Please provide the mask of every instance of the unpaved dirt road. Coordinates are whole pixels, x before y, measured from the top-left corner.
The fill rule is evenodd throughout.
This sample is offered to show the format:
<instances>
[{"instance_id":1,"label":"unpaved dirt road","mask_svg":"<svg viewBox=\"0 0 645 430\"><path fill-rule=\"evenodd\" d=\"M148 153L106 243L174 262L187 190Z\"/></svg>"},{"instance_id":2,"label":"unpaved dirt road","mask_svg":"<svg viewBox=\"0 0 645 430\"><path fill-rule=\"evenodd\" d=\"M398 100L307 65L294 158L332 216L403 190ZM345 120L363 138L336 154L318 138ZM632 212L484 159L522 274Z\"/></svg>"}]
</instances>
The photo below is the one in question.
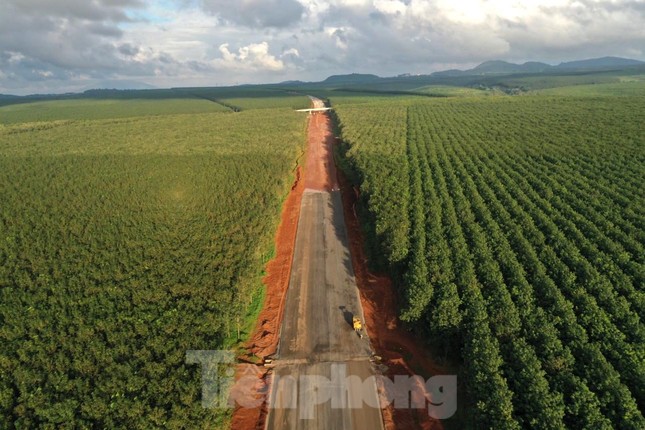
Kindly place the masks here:
<instances>
[{"instance_id":1,"label":"unpaved dirt road","mask_svg":"<svg viewBox=\"0 0 645 430\"><path fill-rule=\"evenodd\" d=\"M374 369L370 359L372 354L366 334L361 339L352 329L352 317L356 315L364 321L359 294L355 281L343 212L342 201L338 188L332 154L333 137L328 117L323 112L311 115L309 126L309 144L305 174L306 189L303 195L291 273L272 380L266 428L270 430L279 429L360 429L383 430L383 421L378 401L377 388L373 379ZM320 100L313 100L315 108L321 106Z\"/></svg>"}]
</instances>

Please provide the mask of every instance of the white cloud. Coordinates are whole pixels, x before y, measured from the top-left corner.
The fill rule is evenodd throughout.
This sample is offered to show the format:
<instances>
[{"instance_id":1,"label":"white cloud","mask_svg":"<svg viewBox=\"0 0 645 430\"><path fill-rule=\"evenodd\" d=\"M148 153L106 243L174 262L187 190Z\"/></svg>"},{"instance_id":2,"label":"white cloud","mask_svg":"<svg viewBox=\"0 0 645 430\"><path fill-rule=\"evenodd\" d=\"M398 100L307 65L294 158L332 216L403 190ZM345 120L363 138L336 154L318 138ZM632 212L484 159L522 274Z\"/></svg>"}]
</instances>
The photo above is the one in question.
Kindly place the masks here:
<instances>
[{"instance_id":1,"label":"white cloud","mask_svg":"<svg viewBox=\"0 0 645 430\"><path fill-rule=\"evenodd\" d=\"M375 9L381 12L388 14L403 14L407 11L407 7L405 3L401 1L397 0L375 0L374 5Z\"/></svg>"},{"instance_id":2,"label":"white cloud","mask_svg":"<svg viewBox=\"0 0 645 430\"><path fill-rule=\"evenodd\" d=\"M287 79L319 80L330 74L366 71L386 76L405 72L428 73L446 67L467 67L489 59L516 61L533 60L552 62L608 55L645 59L645 3L641 0L267 0L165 0L161 2L145 2L139 0L0 0L0 92L23 93L41 89L65 91L84 79L134 79L165 86L255 83Z\"/></svg>"},{"instance_id":3,"label":"white cloud","mask_svg":"<svg viewBox=\"0 0 645 430\"><path fill-rule=\"evenodd\" d=\"M290 56L300 57L300 54L298 50L294 48L292 48L285 50L281 55L281 57L285 57Z\"/></svg>"},{"instance_id":4,"label":"white cloud","mask_svg":"<svg viewBox=\"0 0 645 430\"><path fill-rule=\"evenodd\" d=\"M353 8L358 7L364 7L369 5L373 3L373 1L371 0L330 0L329 3L334 6L340 6ZM316 0L313 1L316 2Z\"/></svg>"},{"instance_id":5,"label":"white cloud","mask_svg":"<svg viewBox=\"0 0 645 430\"><path fill-rule=\"evenodd\" d=\"M348 41L351 36L352 28L346 27L328 27L324 29L324 32L328 38L334 42L336 48L345 51L349 48Z\"/></svg>"},{"instance_id":6,"label":"white cloud","mask_svg":"<svg viewBox=\"0 0 645 430\"><path fill-rule=\"evenodd\" d=\"M247 46L243 46L239 48L237 54L230 51L228 42L219 46L219 50L222 54L222 58L215 61L215 65L225 69L234 70L273 71L278 71L283 70L285 66L282 60L277 59L276 57L269 53L269 44L265 42L255 44L251 44Z\"/></svg>"}]
</instances>

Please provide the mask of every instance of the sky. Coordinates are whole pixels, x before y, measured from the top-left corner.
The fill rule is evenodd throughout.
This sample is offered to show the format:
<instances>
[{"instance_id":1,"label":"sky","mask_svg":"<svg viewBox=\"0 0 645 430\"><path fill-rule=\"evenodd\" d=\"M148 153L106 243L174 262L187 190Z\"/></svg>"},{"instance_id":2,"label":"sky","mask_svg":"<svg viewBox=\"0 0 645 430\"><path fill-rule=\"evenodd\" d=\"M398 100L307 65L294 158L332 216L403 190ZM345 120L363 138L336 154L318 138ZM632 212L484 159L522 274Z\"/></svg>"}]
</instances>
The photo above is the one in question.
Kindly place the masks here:
<instances>
[{"instance_id":1,"label":"sky","mask_svg":"<svg viewBox=\"0 0 645 430\"><path fill-rule=\"evenodd\" d=\"M558 62L606 56L617 56L645 60L645 0L551 0L529 1L500 0L131 0L0 0L0 94L58 93L110 86L114 82L133 81L163 88L178 86L212 86L279 82L287 80L318 81L330 75L356 72L390 76L406 73L425 74L452 68L468 68L487 60Z\"/></svg>"}]
</instances>

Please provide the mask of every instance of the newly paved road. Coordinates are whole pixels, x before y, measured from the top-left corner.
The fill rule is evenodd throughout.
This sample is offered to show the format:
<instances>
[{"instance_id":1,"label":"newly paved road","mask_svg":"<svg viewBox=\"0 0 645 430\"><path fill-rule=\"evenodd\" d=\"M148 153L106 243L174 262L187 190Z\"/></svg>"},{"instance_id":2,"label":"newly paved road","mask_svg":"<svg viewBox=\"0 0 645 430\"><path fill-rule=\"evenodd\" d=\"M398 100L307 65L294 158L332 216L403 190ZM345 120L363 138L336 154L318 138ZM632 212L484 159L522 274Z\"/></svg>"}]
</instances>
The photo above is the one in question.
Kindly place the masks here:
<instances>
[{"instance_id":1,"label":"newly paved road","mask_svg":"<svg viewBox=\"0 0 645 430\"><path fill-rule=\"evenodd\" d=\"M357 429L382 430L383 424L375 382L368 377L374 374L369 343L366 334L361 340L353 330L351 322L355 314L364 320L351 260L340 192L334 188L321 190L307 189L303 195L290 282L287 295L278 351L275 362L266 429L306 429L310 430ZM320 141L320 145L330 144Z\"/></svg>"},{"instance_id":2,"label":"newly paved road","mask_svg":"<svg viewBox=\"0 0 645 430\"><path fill-rule=\"evenodd\" d=\"M342 209L342 203L339 191L326 192L306 190L303 196L289 289L287 295L278 351L281 360L305 358L312 361L340 361L350 358L364 357L369 359L370 351L366 336L361 340L353 330L351 323L354 313L364 321L353 273Z\"/></svg>"}]
</instances>

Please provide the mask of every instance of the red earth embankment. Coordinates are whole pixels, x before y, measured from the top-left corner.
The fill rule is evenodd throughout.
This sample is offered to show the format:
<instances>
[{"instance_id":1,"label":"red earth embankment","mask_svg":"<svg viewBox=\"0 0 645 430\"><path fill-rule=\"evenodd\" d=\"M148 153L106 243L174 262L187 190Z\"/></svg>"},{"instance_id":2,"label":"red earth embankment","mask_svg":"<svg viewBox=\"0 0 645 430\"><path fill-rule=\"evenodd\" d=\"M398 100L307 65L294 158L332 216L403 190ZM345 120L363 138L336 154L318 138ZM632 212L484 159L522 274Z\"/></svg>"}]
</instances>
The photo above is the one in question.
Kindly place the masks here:
<instances>
[{"instance_id":1,"label":"red earth embankment","mask_svg":"<svg viewBox=\"0 0 645 430\"><path fill-rule=\"evenodd\" d=\"M445 370L435 364L429 353L420 346L421 342L417 340L401 326L397 315L396 295L391 280L385 275L371 273L368 269L367 259L364 252L361 228L355 209L355 205L359 195L359 189L351 187L341 172L338 173L343 199L343 205L348 232L353 265L357 283L361 296L361 301L365 318L366 328L376 353L382 357L383 363L388 367L387 376L392 378L396 375L413 375L418 373L412 369L422 369L425 375L445 374ZM440 421L429 417L426 410L414 409L394 409L390 407L383 411L386 430L403 429L426 429L441 430L443 427Z\"/></svg>"},{"instance_id":2,"label":"red earth embankment","mask_svg":"<svg viewBox=\"0 0 645 430\"><path fill-rule=\"evenodd\" d=\"M275 257L267 263L265 276L263 282L266 288L264 305L258 317L258 322L255 329L246 345L249 357L242 357L250 360L256 357L262 358L270 356L275 353L277 348L285 298L289 283L302 195L304 190L304 184L301 178L301 167L296 169L296 179L283 206L280 223L275 238ZM263 428L263 423L266 413L265 406L256 408L244 408L237 406L234 410L231 429L236 430L246 430ZM241 366L238 370L238 374L248 371L248 366ZM259 375L263 380L266 373ZM265 370L258 367L258 372ZM266 387L258 387L259 391Z\"/></svg>"},{"instance_id":3,"label":"red earth embankment","mask_svg":"<svg viewBox=\"0 0 645 430\"><path fill-rule=\"evenodd\" d=\"M339 189L338 181L333 152L333 146L335 139L332 129L332 125L328 115L323 113L315 113L310 116L308 131L308 139L307 158L305 166L304 184L306 189L325 191L331 191Z\"/></svg>"}]
</instances>

